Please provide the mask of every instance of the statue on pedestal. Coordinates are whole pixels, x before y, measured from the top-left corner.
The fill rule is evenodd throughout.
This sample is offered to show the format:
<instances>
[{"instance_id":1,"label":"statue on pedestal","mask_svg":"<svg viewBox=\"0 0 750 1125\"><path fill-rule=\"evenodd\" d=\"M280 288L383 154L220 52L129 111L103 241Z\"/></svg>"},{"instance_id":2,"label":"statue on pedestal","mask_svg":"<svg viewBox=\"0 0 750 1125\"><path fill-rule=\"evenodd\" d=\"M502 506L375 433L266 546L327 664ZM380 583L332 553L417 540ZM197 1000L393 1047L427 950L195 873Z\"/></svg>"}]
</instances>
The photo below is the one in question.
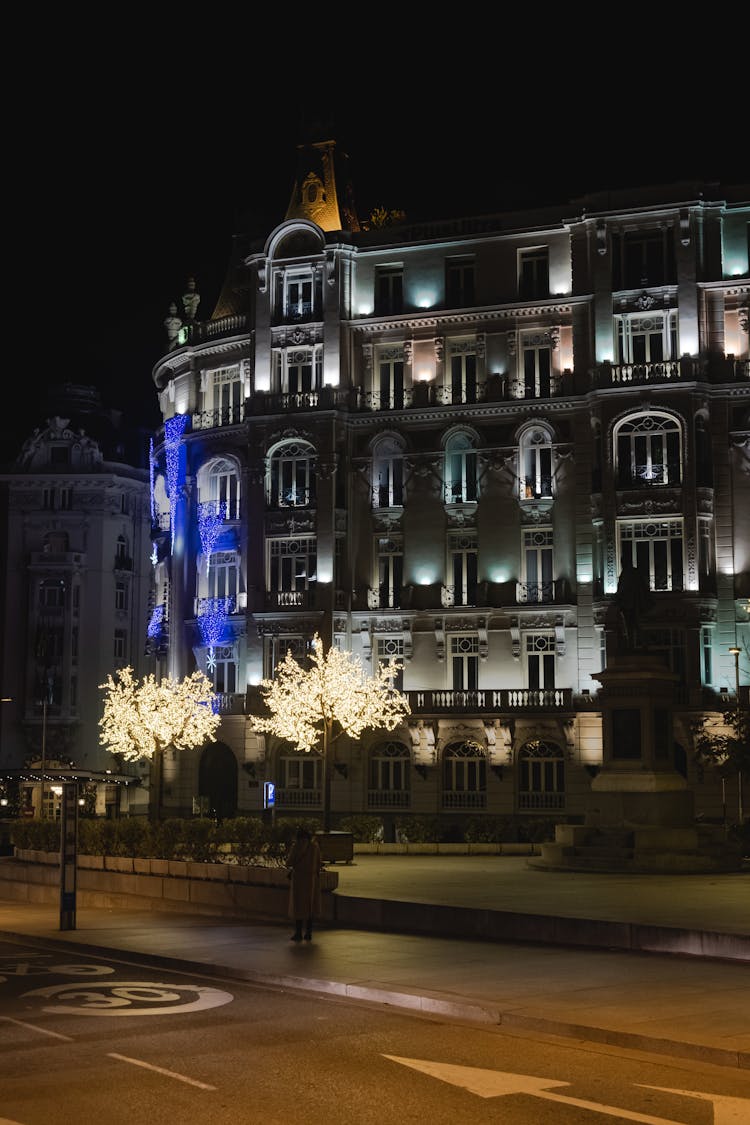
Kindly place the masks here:
<instances>
[{"instance_id":1,"label":"statue on pedestal","mask_svg":"<svg viewBox=\"0 0 750 1125\"><path fill-rule=\"evenodd\" d=\"M177 307L174 301L169 306L168 314L163 323L163 325L167 334L168 350L172 350L179 346L180 338L180 331L183 326L183 322L177 315Z\"/></svg>"},{"instance_id":2,"label":"statue on pedestal","mask_svg":"<svg viewBox=\"0 0 750 1125\"><path fill-rule=\"evenodd\" d=\"M621 570L614 602L617 612L617 630L618 650L630 652L643 647L639 642L639 629L645 616L650 612L653 606L653 597L650 590L648 575L634 567L631 558L624 554L621 561Z\"/></svg>"}]
</instances>

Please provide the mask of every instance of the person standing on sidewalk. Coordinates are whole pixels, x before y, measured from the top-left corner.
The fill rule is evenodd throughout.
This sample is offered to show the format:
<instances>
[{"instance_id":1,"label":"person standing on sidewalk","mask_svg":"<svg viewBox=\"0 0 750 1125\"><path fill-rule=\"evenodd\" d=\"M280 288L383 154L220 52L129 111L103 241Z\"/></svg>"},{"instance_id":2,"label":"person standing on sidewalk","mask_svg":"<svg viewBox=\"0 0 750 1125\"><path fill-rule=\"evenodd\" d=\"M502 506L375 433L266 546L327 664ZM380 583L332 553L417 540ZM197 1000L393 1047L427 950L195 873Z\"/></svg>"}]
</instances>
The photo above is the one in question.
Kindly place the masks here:
<instances>
[{"instance_id":1,"label":"person standing on sidewalk","mask_svg":"<svg viewBox=\"0 0 750 1125\"><path fill-rule=\"evenodd\" d=\"M290 880L289 905L289 916L295 921L295 930L291 938L295 942L311 940L313 919L321 915L321 898L320 873L322 862L320 847L317 841L306 828L300 826L297 831L296 839L290 851L286 864Z\"/></svg>"}]
</instances>

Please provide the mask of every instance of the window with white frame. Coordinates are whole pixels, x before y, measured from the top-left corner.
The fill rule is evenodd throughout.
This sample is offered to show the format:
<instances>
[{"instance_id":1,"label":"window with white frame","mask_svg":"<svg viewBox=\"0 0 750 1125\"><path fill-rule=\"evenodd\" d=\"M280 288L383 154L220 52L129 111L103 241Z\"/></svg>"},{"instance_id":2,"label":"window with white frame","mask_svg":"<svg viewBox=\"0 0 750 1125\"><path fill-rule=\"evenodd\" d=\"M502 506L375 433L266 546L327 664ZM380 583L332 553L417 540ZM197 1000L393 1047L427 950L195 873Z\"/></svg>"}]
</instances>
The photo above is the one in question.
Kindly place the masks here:
<instances>
[{"instance_id":1,"label":"window with white frame","mask_svg":"<svg viewBox=\"0 0 750 1125\"><path fill-rule=\"evenodd\" d=\"M315 449L310 443L302 440L294 439L285 442L275 447L270 454L267 482L268 504L274 507L307 507L315 503Z\"/></svg>"},{"instance_id":2,"label":"window with white frame","mask_svg":"<svg viewBox=\"0 0 750 1125\"><path fill-rule=\"evenodd\" d=\"M228 693L232 694L237 692L238 672L238 658L234 645L221 646L214 647L211 662L208 666L208 673L211 679L214 691L218 693Z\"/></svg>"},{"instance_id":3,"label":"window with white frame","mask_svg":"<svg viewBox=\"0 0 750 1125\"><path fill-rule=\"evenodd\" d=\"M519 251L518 260L518 287L519 297L523 300L549 298L549 251L546 246Z\"/></svg>"},{"instance_id":4,"label":"window with white frame","mask_svg":"<svg viewBox=\"0 0 750 1125\"><path fill-rule=\"evenodd\" d=\"M203 394L204 410L214 412L220 425L236 424L242 421L244 400L244 385L238 365L215 369L206 373L207 377Z\"/></svg>"},{"instance_id":5,"label":"window with white frame","mask_svg":"<svg viewBox=\"0 0 750 1125\"><path fill-rule=\"evenodd\" d=\"M525 672L527 686L531 691L542 690L551 690L555 688L555 663L556 659L555 636L553 632L540 631L525 633L524 638Z\"/></svg>"},{"instance_id":6,"label":"window with white frame","mask_svg":"<svg viewBox=\"0 0 750 1125\"><path fill-rule=\"evenodd\" d=\"M709 686L713 684L714 680L713 653L713 629L708 626L701 626L701 680L704 685Z\"/></svg>"},{"instance_id":7,"label":"window with white frame","mask_svg":"<svg viewBox=\"0 0 750 1125\"><path fill-rule=\"evenodd\" d=\"M65 581L61 578L57 579L51 578L42 580L40 584L39 591L39 606L43 608L52 609L60 609L64 608L65 602Z\"/></svg>"},{"instance_id":8,"label":"window with white frame","mask_svg":"<svg viewBox=\"0 0 750 1125\"><path fill-rule=\"evenodd\" d=\"M128 583L122 579L115 582L115 610L118 612L125 612L128 608L128 594L129 590Z\"/></svg>"},{"instance_id":9,"label":"window with white frame","mask_svg":"<svg viewBox=\"0 0 750 1125\"><path fill-rule=\"evenodd\" d=\"M712 521L708 518L698 517L698 581L700 590L709 590L713 587L715 566L715 556Z\"/></svg>"},{"instance_id":10,"label":"window with white frame","mask_svg":"<svg viewBox=\"0 0 750 1125\"><path fill-rule=\"evenodd\" d=\"M281 756L280 762L282 783L281 788L292 793L307 794L308 801L296 801L287 793L288 803L297 804L308 803L312 805L319 803L322 771L321 760L318 754L311 752L306 754L290 755Z\"/></svg>"},{"instance_id":11,"label":"window with white frame","mask_svg":"<svg viewBox=\"0 0 750 1125\"><path fill-rule=\"evenodd\" d=\"M308 655L308 642L304 636L297 634L282 634L268 638L266 672L267 678L273 678L280 663L282 663L289 653L296 662L305 668Z\"/></svg>"},{"instance_id":12,"label":"window with white frame","mask_svg":"<svg viewBox=\"0 0 750 1125\"><path fill-rule=\"evenodd\" d=\"M461 308L475 304L475 267L473 259L458 258L446 260L446 305L451 308Z\"/></svg>"},{"instance_id":13,"label":"window with white frame","mask_svg":"<svg viewBox=\"0 0 750 1125\"><path fill-rule=\"evenodd\" d=\"M519 446L519 459L520 463L519 484L521 499L536 499L552 497L552 443L550 433L544 428L537 426L527 429L521 434Z\"/></svg>"},{"instance_id":14,"label":"window with white frame","mask_svg":"<svg viewBox=\"0 0 750 1125\"><path fill-rule=\"evenodd\" d=\"M642 313L615 315L615 328L617 332L617 354L621 363L641 365L661 363L676 358L678 354L676 311Z\"/></svg>"},{"instance_id":15,"label":"window with white frame","mask_svg":"<svg viewBox=\"0 0 750 1125\"><path fill-rule=\"evenodd\" d=\"M396 608L400 606L401 594L403 583L403 536L381 536L376 539L377 589L377 608Z\"/></svg>"},{"instance_id":16,"label":"window with white frame","mask_svg":"<svg viewBox=\"0 0 750 1125\"><path fill-rule=\"evenodd\" d=\"M443 807L461 808L486 807L487 772L487 762L486 751L473 739L447 745L443 758Z\"/></svg>"},{"instance_id":17,"label":"window with white frame","mask_svg":"<svg viewBox=\"0 0 750 1125\"><path fill-rule=\"evenodd\" d=\"M316 539L313 535L300 537L268 540L269 558L269 592L292 593L305 591L315 584L317 567L316 554Z\"/></svg>"},{"instance_id":18,"label":"window with white frame","mask_svg":"<svg viewBox=\"0 0 750 1125\"><path fill-rule=\"evenodd\" d=\"M240 516L240 481L236 466L227 460L221 459L211 465L205 477L205 490L207 494L204 501L203 492L203 474L201 474L200 495L201 502L208 502L214 504L218 515L223 504L226 520L238 520Z\"/></svg>"},{"instance_id":19,"label":"window with white frame","mask_svg":"<svg viewBox=\"0 0 750 1125\"><path fill-rule=\"evenodd\" d=\"M652 591L683 590L684 574L683 522L681 518L660 520L648 519L618 522L619 558L626 556L641 573L649 575L649 584Z\"/></svg>"},{"instance_id":20,"label":"window with white frame","mask_svg":"<svg viewBox=\"0 0 750 1125\"><path fill-rule=\"evenodd\" d=\"M519 809L562 809L565 803L565 760L563 750L554 743L538 740L534 740L525 744L519 752L518 777Z\"/></svg>"},{"instance_id":21,"label":"window with white frame","mask_svg":"<svg viewBox=\"0 0 750 1125\"><path fill-rule=\"evenodd\" d=\"M674 417L658 412L650 412L629 417L619 423L615 430L615 454L618 485L622 487L648 485L678 485L681 481L682 457L682 427Z\"/></svg>"},{"instance_id":22,"label":"window with white frame","mask_svg":"<svg viewBox=\"0 0 750 1125\"><path fill-rule=\"evenodd\" d=\"M522 583L519 593L519 602L546 603L554 601L553 547L553 529L549 527L533 527L523 529Z\"/></svg>"},{"instance_id":23,"label":"window with white frame","mask_svg":"<svg viewBox=\"0 0 750 1125\"><path fill-rule=\"evenodd\" d=\"M469 341L452 341L449 346L450 374L450 383L446 390L445 400L451 404L472 403L476 402L477 394L477 366L476 343L473 339Z\"/></svg>"},{"instance_id":24,"label":"window with white frame","mask_svg":"<svg viewBox=\"0 0 750 1125\"><path fill-rule=\"evenodd\" d=\"M552 350L549 338L547 334L524 337L522 341L521 356L522 362L524 389L524 398L549 398L552 392Z\"/></svg>"},{"instance_id":25,"label":"window with white frame","mask_svg":"<svg viewBox=\"0 0 750 1125\"><path fill-rule=\"evenodd\" d=\"M465 606L476 605L477 597L478 550L476 532L450 532L448 538L448 604Z\"/></svg>"},{"instance_id":26,"label":"window with white frame","mask_svg":"<svg viewBox=\"0 0 750 1125\"><path fill-rule=\"evenodd\" d=\"M229 599L234 603L231 612L237 607L240 584L240 555L233 551L218 551L211 556L207 582L207 596L212 599Z\"/></svg>"},{"instance_id":27,"label":"window with white frame","mask_svg":"<svg viewBox=\"0 0 750 1125\"><path fill-rule=\"evenodd\" d=\"M444 461L444 477L445 501L447 504L473 502L477 500L477 454L472 439L466 433L457 433L450 436L445 446Z\"/></svg>"},{"instance_id":28,"label":"window with white frame","mask_svg":"<svg viewBox=\"0 0 750 1125\"><path fill-rule=\"evenodd\" d=\"M368 805L372 807L408 807L409 801L410 773L409 769L410 761L409 749L401 743L390 741L377 744L371 751L369 759L369 772Z\"/></svg>"},{"instance_id":29,"label":"window with white frame","mask_svg":"<svg viewBox=\"0 0 750 1125\"><path fill-rule=\"evenodd\" d=\"M479 653L478 635L474 634L455 634L450 636L450 651L452 686L453 691L475 691L478 687Z\"/></svg>"},{"instance_id":30,"label":"window with white frame","mask_svg":"<svg viewBox=\"0 0 750 1125\"><path fill-rule=\"evenodd\" d=\"M372 460L372 502L374 508L398 507L403 505L403 447L396 438L384 437L374 445Z\"/></svg>"},{"instance_id":31,"label":"window with white frame","mask_svg":"<svg viewBox=\"0 0 750 1125\"><path fill-rule=\"evenodd\" d=\"M374 657L374 673L377 674L380 665L387 665L392 659L403 666L404 651L403 636L378 636L376 642ZM392 679L391 686L399 691L403 691L403 667L401 667Z\"/></svg>"},{"instance_id":32,"label":"window with white frame","mask_svg":"<svg viewBox=\"0 0 750 1125\"><path fill-rule=\"evenodd\" d=\"M282 393L295 396L306 395L316 392L322 384L322 348L317 346L312 348L292 349L282 349L274 351L274 360L276 375L276 384Z\"/></svg>"},{"instance_id":33,"label":"window with white frame","mask_svg":"<svg viewBox=\"0 0 750 1125\"><path fill-rule=\"evenodd\" d=\"M377 385L375 389L375 397L377 401L377 408L382 410L392 408L399 409L404 406L404 370L403 347L380 349L378 353L377 374Z\"/></svg>"},{"instance_id":34,"label":"window with white frame","mask_svg":"<svg viewBox=\"0 0 750 1125\"><path fill-rule=\"evenodd\" d=\"M313 308L314 288L312 271L308 270L304 273L294 273L290 271L285 271L284 276L283 299L283 315L286 320L296 321L309 319L313 314Z\"/></svg>"}]
</instances>

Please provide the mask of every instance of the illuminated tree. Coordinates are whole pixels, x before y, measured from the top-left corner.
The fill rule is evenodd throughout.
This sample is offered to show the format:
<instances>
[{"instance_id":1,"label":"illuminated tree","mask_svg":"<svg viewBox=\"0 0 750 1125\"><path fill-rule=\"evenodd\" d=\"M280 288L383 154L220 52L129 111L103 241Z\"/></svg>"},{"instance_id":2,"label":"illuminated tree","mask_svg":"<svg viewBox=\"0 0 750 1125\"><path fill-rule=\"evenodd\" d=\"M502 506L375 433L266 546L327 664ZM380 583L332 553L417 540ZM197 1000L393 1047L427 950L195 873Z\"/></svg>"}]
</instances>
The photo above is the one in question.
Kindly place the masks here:
<instances>
[{"instance_id":1,"label":"illuminated tree","mask_svg":"<svg viewBox=\"0 0 750 1125\"><path fill-rule=\"evenodd\" d=\"M271 713L269 717L251 717L254 729L272 734L293 744L298 751L309 752L321 742L324 779L323 817L325 832L330 828L331 747L343 733L356 741L366 729L393 730L411 710L406 696L393 687L394 678L401 665L392 660L380 665L377 676L369 676L358 657L333 647L324 656L321 638L316 633L312 642L309 668L305 669L295 660L290 651L278 666L273 680L263 680L260 685L265 704Z\"/></svg>"},{"instance_id":2,"label":"illuminated tree","mask_svg":"<svg viewBox=\"0 0 750 1125\"><path fill-rule=\"evenodd\" d=\"M98 685L105 691L104 711L99 723L101 744L127 762L146 758L152 762L152 782L155 793L152 804L156 817L160 816L163 751L170 746L178 750L195 748L216 739L215 732L222 719L214 710L215 697L210 680L199 670L179 681L164 677L158 683L152 673L139 683L133 676L133 668L127 667L116 672L116 681L109 675L105 684Z\"/></svg>"}]
</instances>

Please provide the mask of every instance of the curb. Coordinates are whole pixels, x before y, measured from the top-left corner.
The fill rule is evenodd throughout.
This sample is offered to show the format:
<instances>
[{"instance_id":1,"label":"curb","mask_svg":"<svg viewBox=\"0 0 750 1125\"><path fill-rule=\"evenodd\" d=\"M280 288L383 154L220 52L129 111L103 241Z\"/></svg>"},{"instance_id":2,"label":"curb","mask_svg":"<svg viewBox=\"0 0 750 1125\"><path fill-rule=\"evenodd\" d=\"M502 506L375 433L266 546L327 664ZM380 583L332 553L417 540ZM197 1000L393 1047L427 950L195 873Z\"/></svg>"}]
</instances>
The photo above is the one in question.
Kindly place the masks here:
<instances>
[{"instance_id":1,"label":"curb","mask_svg":"<svg viewBox=\"0 0 750 1125\"><path fill-rule=\"evenodd\" d=\"M576 1024L485 1007L467 999L447 999L437 993L399 992L330 980L264 973L222 965L139 953L110 946L98 946L1 930L0 937L23 942L36 947L52 946L70 952L85 950L90 956L113 957L139 965L155 965L169 971L196 973L271 987L332 995L351 1000L400 1008L416 1013L450 1018L466 1022L489 1024L502 1028L536 1032L567 1039L582 1040L750 1071L750 1053L706 1046Z\"/></svg>"}]
</instances>

